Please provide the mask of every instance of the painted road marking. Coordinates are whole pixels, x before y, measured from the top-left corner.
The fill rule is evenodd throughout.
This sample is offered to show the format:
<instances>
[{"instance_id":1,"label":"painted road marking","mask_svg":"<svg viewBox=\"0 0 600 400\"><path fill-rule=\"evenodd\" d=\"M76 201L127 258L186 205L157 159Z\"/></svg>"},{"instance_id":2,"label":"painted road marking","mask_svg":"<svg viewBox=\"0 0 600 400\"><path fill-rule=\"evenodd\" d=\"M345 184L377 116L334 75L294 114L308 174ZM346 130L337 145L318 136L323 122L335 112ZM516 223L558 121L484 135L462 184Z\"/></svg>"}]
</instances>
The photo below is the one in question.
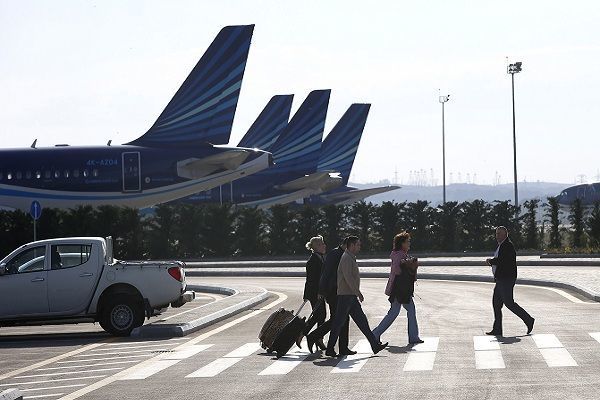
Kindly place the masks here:
<instances>
[{"instance_id":1,"label":"painted road marking","mask_svg":"<svg viewBox=\"0 0 600 400\"><path fill-rule=\"evenodd\" d=\"M577 366L578 365L556 336L552 334L537 334L532 336L532 338L549 367Z\"/></svg>"},{"instance_id":2,"label":"painted road marking","mask_svg":"<svg viewBox=\"0 0 600 400\"><path fill-rule=\"evenodd\" d=\"M304 361L310 354L310 352L305 350L296 350L287 354L276 361L269 366L258 374L263 376L272 375L283 375L287 374ZM307 348L306 340L303 340L303 348Z\"/></svg>"},{"instance_id":3,"label":"painted road marking","mask_svg":"<svg viewBox=\"0 0 600 400\"><path fill-rule=\"evenodd\" d=\"M204 378L209 377L213 377L231 367L244 358L253 354L261 348L259 343L248 343L243 345L222 357L212 362L200 369L186 376L186 378L196 378L200 377Z\"/></svg>"},{"instance_id":4,"label":"painted road marking","mask_svg":"<svg viewBox=\"0 0 600 400\"><path fill-rule=\"evenodd\" d=\"M103 378L107 375L95 375L97 376L79 377L69 378L65 378L49 380L36 381L24 382L20 382L16 385L22 385L20 386L26 385L37 384L46 383L57 382L70 381L79 380L92 379ZM16 386L14 385L16 384L13 383L9 384L0 384L0 386L4 387L11 386Z\"/></svg>"},{"instance_id":5,"label":"painted road marking","mask_svg":"<svg viewBox=\"0 0 600 400\"><path fill-rule=\"evenodd\" d=\"M403 369L405 371L424 371L433 369L434 364L439 342L439 337L423 337L424 343L418 344L412 347Z\"/></svg>"},{"instance_id":6,"label":"painted road marking","mask_svg":"<svg viewBox=\"0 0 600 400\"><path fill-rule=\"evenodd\" d=\"M600 332L595 332L593 333L589 333L590 336L600 343Z\"/></svg>"},{"instance_id":7,"label":"painted road marking","mask_svg":"<svg viewBox=\"0 0 600 400\"><path fill-rule=\"evenodd\" d=\"M102 369L98 369L78 371L61 372L31 375L20 376L13 378L16 379L24 379L40 377L49 376L56 376L74 374L81 374L97 372L102 372L118 370L122 370L124 368L104 368Z\"/></svg>"},{"instance_id":8,"label":"painted road marking","mask_svg":"<svg viewBox=\"0 0 600 400\"><path fill-rule=\"evenodd\" d=\"M365 365L368 360L373 354L369 343L367 339L360 339L357 343L352 350L358 353L353 355L344 356L331 371L331 373L352 373L359 372L361 368Z\"/></svg>"},{"instance_id":9,"label":"painted road marking","mask_svg":"<svg viewBox=\"0 0 600 400\"><path fill-rule=\"evenodd\" d=\"M474 344L476 369L500 369L505 368L505 366L497 338L493 336L473 336Z\"/></svg>"},{"instance_id":10,"label":"painted road marking","mask_svg":"<svg viewBox=\"0 0 600 400\"><path fill-rule=\"evenodd\" d=\"M141 358L150 357L154 354L142 354L138 355L133 355L117 357L100 358L92 359L82 359L67 361L60 361L56 363L58 364L65 364L80 363L85 362L100 361L121 360L127 359L130 358Z\"/></svg>"}]
</instances>

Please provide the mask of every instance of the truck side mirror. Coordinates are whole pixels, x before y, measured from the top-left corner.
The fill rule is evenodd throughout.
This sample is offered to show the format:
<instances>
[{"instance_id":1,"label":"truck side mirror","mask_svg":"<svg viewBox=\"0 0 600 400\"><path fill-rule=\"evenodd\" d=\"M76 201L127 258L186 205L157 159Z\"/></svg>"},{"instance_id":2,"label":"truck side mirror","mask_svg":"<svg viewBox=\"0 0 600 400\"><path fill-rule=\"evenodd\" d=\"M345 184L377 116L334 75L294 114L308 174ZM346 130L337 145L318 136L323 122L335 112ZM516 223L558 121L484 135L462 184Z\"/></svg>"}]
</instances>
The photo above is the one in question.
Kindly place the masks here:
<instances>
[{"instance_id":1,"label":"truck side mirror","mask_svg":"<svg viewBox=\"0 0 600 400\"><path fill-rule=\"evenodd\" d=\"M1 276L7 273L8 272L7 269L6 263L1 263L0 266L0 276Z\"/></svg>"}]
</instances>

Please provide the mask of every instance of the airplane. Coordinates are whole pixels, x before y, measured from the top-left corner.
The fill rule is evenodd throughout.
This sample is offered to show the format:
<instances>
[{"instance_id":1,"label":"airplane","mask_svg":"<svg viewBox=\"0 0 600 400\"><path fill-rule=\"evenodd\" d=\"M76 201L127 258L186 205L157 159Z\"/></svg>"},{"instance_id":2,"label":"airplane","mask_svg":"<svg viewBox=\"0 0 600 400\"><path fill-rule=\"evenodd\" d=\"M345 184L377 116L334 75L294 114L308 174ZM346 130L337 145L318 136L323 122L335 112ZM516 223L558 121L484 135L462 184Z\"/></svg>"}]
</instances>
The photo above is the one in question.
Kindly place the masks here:
<instances>
[{"instance_id":1,"label":"airplane","mask_svg":"<svg viewBox=\"0 0 600 400\"><path fill-rule=\"evenodd\" d=\"M557 198L560 206L564 208L570 208L575 200L578 198L580 199L583 207L593 207L596 202L600 201L600 183L594 183L590 184L582 184L569 187L561 191Z\"/></svg>"},{"instance_id":2,"label":"airplane","mask_svg":"<svg viewBox=\"0 0 600 400\"><path fill-rule=\"evenodd\" d=\"M314 205L339 204L350 204L364 199L373 195L397 189L399 186L388 186L366 189L358 189L347 186L354 161L364 129L370 108L370 104L360 104L356 103L351 105L323 142L317 170L324 172L328 171L333 172L338 171L342 179L341 185L336 188L328 188L324 186L322 192L316 192L309 197L304 199L304 203Z\"/></svg>"},{"instance_id":3,"label":"airplane","mask_svg":"<svg viewBox=\"0 0 600 400\"><path fill-rule=\"evenodd\" d=\"M289 122L285 123L289 117L291 104L291 94L287 98L278 98L282 106L275 111L274 97L252 126L271 126L271 129L260 130L250 129L240 143L247 145L267 145L275 140L267 150L272 153L275 166L215 190L199 193L188 200L205 203L221 203L225 200L239 206L248 206L263 209L276 204L284 204L301 199L314 191L316 186L322 184L323 176L317 172L317 166L330 94L330 90L315 90L310 93ZM271 119L270 125L263 121Z\"/></svg>"},{"instance_id":4,"label":"airplane","mask_svg":"<svg viewBox=\"0 0 600 400\"><path fill-rule=\"evenodd\" d=\"M169 201L216 187L267 168L273 163L271 154L262 150L227 146L244 73L254 25L229 26L222 29L150 129L140 137L124 145L87 146L58 145L47 148L37 148L35 140L30 149L0 149L0 205L28 211L33 200L38 201L43 207L70 208L82 205L110 205L142 208Z\"/></svg>"}]
</instances>

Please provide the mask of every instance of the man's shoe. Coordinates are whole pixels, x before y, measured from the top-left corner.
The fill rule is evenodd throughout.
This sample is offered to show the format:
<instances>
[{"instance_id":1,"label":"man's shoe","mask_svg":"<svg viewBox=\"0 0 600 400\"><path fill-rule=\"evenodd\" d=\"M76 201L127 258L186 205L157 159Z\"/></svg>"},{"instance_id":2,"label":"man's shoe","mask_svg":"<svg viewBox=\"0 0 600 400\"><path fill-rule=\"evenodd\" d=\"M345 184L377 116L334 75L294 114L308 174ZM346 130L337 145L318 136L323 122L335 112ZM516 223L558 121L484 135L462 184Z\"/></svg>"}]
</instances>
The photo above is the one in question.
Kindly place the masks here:
<instances>
[{"instance_id":1,"label":"man's shoe","mask_svg":"<svg viewBox=\"0 0 600 400\"><path fill-rule=\"evenodd\" d=\"M527 324L527 332L528 336L532 331L534 326L535 319L533 317L530 322L530 323Z\"/></svg>"},{"instance_id":2,"label":"man's shoe","mask_svg":"<svg viewBox=\"0 0 600 400\"><path fill-rule=\"evenodd\" d=\"M341 350L339 354L343 356L354 355L358 353L349 349L343 349L345 350Z\"/></svg>"},{"instance_id":3,"label":"man's shoe","mask_svg":"<svg viewBox=\"0 0 600 400\"><path fill-rule=\"evenodd\" d=\"M421 339L416 339L418 340L409 341L409 344L420 344L425 342Z\"/></svg>"},{"instance_id":4,"label":"man's shoe","mask_svg":"<svg viewBox=\"0 0 600 400\"><path fill-rule=\"evenodd\" d=\"M373 348L372 349L373 353L376 354L387 347L388 343L388 342L384 343L379 343Z\"/></svg>"},{"instance_id":5,"label":"man's shoe","mask_svg":"<svg viewBox=\"0 0 600 400\"><path fill-rule=\"evenodd\" d=\"M338 353L337 355L334 350L326 350L325 353L326 356L331 357L338 357Z\"/></svg>"},{"instance_id":6,"label":"man's shoe","mask_svg":"<svg viewBox=\"0 0 600 400\"><path fill-rule=\"evenodd\" d=\"M495 336L502 336L502 332L500 332L492 330L492 331L487 332L485 333L486 335Z\"/></svg>"},{"instance_id":7,"label":"man's shoe","mask_svg":"<svg viewBox=\"0 0 600 400\"><path fill-rule=\"evenodd\" d=\"M305 335L301 334L300 335L296 340L296 345L300 348L302 348L301 343L304 336Z\"/></svg>"}]
</instances>

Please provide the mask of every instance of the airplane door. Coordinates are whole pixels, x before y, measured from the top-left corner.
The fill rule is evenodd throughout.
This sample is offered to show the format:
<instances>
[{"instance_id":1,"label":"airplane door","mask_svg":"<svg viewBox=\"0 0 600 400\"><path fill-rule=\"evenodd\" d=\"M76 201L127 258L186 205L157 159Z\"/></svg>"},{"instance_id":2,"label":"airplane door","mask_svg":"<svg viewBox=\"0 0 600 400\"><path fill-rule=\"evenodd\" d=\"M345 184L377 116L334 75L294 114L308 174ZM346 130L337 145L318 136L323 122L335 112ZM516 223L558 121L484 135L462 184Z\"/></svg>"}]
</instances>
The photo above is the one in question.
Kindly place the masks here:
<instances>
[{"instance_id":1,"label":"airplane door","mask_svg":"<svg viewBox=\"0 0 600 400\"><path fill-rule=\"evenodd\" d=\"M126 152L122 154L123 182L123 192L139 192L141 189L141 173L140 152Z\"/></svg>"}]
</instances>

